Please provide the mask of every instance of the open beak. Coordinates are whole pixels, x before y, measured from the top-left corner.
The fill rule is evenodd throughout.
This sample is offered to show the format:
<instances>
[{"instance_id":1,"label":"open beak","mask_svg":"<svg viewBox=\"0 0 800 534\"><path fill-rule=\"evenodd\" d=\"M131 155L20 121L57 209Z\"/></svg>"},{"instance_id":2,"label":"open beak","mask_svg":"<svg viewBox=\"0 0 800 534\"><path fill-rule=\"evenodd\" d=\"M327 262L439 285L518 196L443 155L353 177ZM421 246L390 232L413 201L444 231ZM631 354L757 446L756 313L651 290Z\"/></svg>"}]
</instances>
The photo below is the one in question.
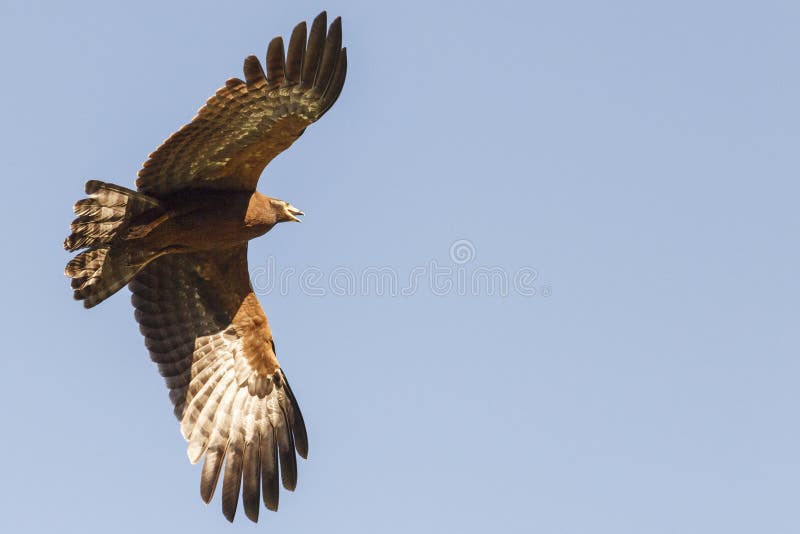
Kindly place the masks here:
<instances>
[{"instance_id":1,"label":"open beak","mask_svg":"<svg viewBox=\"0 0 800 534\"><path fill-rule=\"evenodd\" d=\"M303 212L292 205L290 203L287 207L287 210L290 216L291 220L295 221L296 222L301 222L303 221L296 216L303 216L305 212Z\"/></svg>"}]
</instances>

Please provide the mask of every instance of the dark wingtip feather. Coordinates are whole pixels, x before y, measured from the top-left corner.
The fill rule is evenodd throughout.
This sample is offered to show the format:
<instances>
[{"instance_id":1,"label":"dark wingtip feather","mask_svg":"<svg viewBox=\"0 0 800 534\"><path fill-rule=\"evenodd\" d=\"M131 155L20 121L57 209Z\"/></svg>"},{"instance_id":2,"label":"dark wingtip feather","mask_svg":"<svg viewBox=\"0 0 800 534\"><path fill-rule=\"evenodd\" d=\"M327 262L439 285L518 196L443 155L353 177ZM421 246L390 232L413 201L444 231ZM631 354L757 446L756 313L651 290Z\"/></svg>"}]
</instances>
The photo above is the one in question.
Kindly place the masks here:
<instances>
[{"instance_id":1,"label":"dark wingtip feather","mask_svg":"<svg viewBox=\"0 0 800 534\"><path fill-rule=\"evenodd\" d=\"M261 436L260 450L262 491L263 499L266 508L272 511L277 511L279 503L278 466L277 449L275 441L274 429L269 425L267 432Z\"/></svg>"},{"instance_id":2,"label":"dark wingtip feather","mask_svg":"<svg viewBox=\"0 0 800 534\"><path fill-rule=\"evenodd\" d=\"M261 469L260 462L260 446L259 441L257 438L255 442L246 444L244 456L243 469L242 500L246 516L253 522L258 522L260 507L260 484L261 486L260 473Z\"/></svg>"},{"instance_id":3,"label":"dark wingtip feather","mask_svg":"<svg viewBox=\"0 0 800 534\"><path fill-rule=\"evenodd\" d=\"M304 423L302 416L298 411L297 418L294 423L293 429L295 441L295 447L297 452L301 458L306 459L308 458L308 440Z\"/></svg>"},{"instance_id":4,"label":"dark wingtip feather","mask_svg":"<svg viewBox=\"0 0 800 534\"><path fill-rule=\"evenodd\" d=\"M90 195L96 193L105 183L101 181L97 180L90 180L85 183L85 193Z\"/></svg>"},{"instance_id":5,"label":"dark wingtip feather","mask_svg":"<svg viewBox=\"0 0 800 534\"><path fill-rule=\"evenodd\" d=\"M313 86L323 92L327 88L337 63L339 55L341 51L342 36L341 17L337 17L330 26L325 43L317 74Z\"/></svg>"},{"instance_id":6,"label":"dark wingtip feather","mask_svg":"<svg viewBox=\"0 0 800 534\"><path fill-rule=\"evenodd\" d=\"M278 452L280 459L280 470L282 482L285 489L289 491L295 491L297 483L297 461L295 455L295 445L291 428L284 428L285 436L279 437L279 443ZM288 442L288 447L281 446Z\"/></svg>"},{"instance_id":7,"label":"dark wingtip feather","mask_svg":"<svg viewBox=\"0 0 800 534\"><path fill-rule=\"evenodd\" d=\"M325 93L322 98L320 105L320 117L331 108L338 98L344 85L346 77L347 65L347 49L343 48L337 62L336 69L329 85Z\"/></svg>"},{"instance_id":8,"label":"dark wingtip feather","mask_svg":"<svg viewBox=\"0 0 800 534\"><path fill-rule=\"evenodd\" d=\"M296 25L292 32L286 57L285 76L286 83L294 84L300 81L303 62L306 46L306 22L303 21Z\"/></svg>"},{"instance_id":9,"label":"dark wingtip feather","mask_svg":"<svg viewBox=\"0 0 800 534\"><path fill-rule=\"evenodd\" d=\"M224 448L222 451L218 446L207 450L201 474L201 483L200 488L202 500L207 504L211 501L217 484L222 465L222 461L225 454Z\"/></svg>"},{"instance_id":10,"label":"dark wingtip feather","mask_svg":"<svg viewBox=\"0 0 800 534\"><path fill-rule=\"evenodd\" d=\"M266 58L267 74L267 83L271 85L282 82L284 78L285 61L284 54L283 38L279 36L272 39L269 44Z\"/></svg>"},{"instance_id":11,"label":"dark wingtip feather","mask_svg":"<svg viewBox=\"0 0 800 534\"><path fill-rule=\"evenodd\" d=\"M236 441L229 446L225 463L225 472L223 480L222 495L222 510L224 515L228 521L233 522L238 504L242 478L243 459L242 442Z\"/></svg>"},{"instance_id":12,"label":"dark wingtip feather","mask_svg":"<svg viewBox=\"0 0 800 534\"><path fill-rule=\"evenodd\" d=\"M245 514L248 519L255 523L258 523L260 507L260 499L256 503L255 507L252 507L252 505L249 505L248 501L244 501L245 507Z\"/></svg>"},{"instance_id":13,"label":"dark wingtip feather","mask_svg":"<svg viewBox=\"0 0 800 534\"><path fill-rule=\"evenodd\" d=\"M289 399L292 413L291 421L290 421L295 444L295 448L297 452L303 459L307 459L308 453L308 439L304 421L301 411L291 388L282 371L285 390Z\"/></svg>"},{"instance_id":14,"label":"dark wingtip feather","mask_svg":"<svg viewBox=\"0 0 800 534\"><path fill-rule=\"evenodd\" d=\"M247 85L252 85L267 80L260 62L256 56L250 55L245 60L243 69Z\"/></svg>"},{"instance_id":15,"label":"dark wingtip feather","mask_svg":"<svg viewBox=\"0 0 800 534\"><path fill-rule=\"evenodd\" d=\"M305 57L303 63L301 87L306 88L310 88L314 82L318 68L318 64L323 50L326 34L327 18L327 14L324 10L313 21L309 34Z\"/></svg>"}]
</instances>

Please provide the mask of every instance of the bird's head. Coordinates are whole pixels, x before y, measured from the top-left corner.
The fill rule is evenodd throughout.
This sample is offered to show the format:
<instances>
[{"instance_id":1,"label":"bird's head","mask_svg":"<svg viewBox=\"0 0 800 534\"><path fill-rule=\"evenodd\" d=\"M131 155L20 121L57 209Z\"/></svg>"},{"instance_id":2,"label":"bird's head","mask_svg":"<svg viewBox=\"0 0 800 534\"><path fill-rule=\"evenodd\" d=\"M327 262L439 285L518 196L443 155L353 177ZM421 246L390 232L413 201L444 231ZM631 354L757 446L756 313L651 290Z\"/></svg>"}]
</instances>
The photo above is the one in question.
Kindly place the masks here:
<instances>
[{"instance_id":1,"label":"bird's head","mask_svg":"<svg viewBox=\"0 0 800 534\"><path fill-rule=\"evenodd\" d=\"M277 199L271 199L273 206L277 212L277 222L287 222L291 221L298 222L303 222L298 216L304 215L304 213L289 203L285 201Z\"/></svg>"}]
</instances>

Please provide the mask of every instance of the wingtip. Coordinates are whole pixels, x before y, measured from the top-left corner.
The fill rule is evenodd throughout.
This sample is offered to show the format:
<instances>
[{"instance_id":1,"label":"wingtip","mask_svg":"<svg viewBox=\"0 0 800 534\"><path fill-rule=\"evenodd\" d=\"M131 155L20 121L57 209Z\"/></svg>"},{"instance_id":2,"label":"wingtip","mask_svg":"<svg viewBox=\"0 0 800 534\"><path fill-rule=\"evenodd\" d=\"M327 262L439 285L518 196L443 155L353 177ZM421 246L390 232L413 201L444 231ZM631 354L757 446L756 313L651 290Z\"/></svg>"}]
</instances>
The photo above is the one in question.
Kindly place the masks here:
<instances>
[{"instance_id":1,"label":"wingtip","mask_svg":"<svg viewBox=\"0 0 800 534\"><path fill-rule=\"evenodd\" d=\"M91 179L86 182L84 188L86 194L90 195L97 192L104 183L102 181Z\"/></svg>"},{"instance_id":2,"label":"wingtip","mask_svg":"<svg viewBox=\"0 0 800 534\"><path fill-rule=\"evenodd\" d=\"M248 519L254 523L258 523L259 515L259 507L249 509L245 506L245 514ZM260 507L260 502L259 505Z\"/></svg>"},{"instance_id":3,"label":"wingtip","mask_svg":"<svg viewBox=\"0 0 800 534\"><path fill-rule=\"evenodd\" d=\"M96 306L99 302L96 298L85 298L87 299L83 300L83 305L85 309L90 309ZM81 294L81 296L77 295L74 295L75 300L80 300L84 297Z\"/></svg>"},{"instance_id":4,"label":"wingtip","mask_svg":"<svg viewBox=\"0 0 800 534\"><path fill-rule=\"evenodd\" d=\"M330 25L328 31L326 40L329 40L333 42L336 49L341 53L342 35L342 28L341 17L337 17Z\"/></svg>"},{"instance_id":5,"label":"wingtip","mask_svg":"<svg viewBox=\"0 0 800 534\"><path fill-rule=\"evenodd\" d=\"M247 85L251 85L267 80L260 61L256 55L250 55L245 58L243 66L243 71Z\"/></svg>"},{"instance_id":6,"label":"wingtip","mask_svg":"<svg viewBox=\"0 0 800 534\"><path fill-rule=\"evenodd\" d=\"M284 78L285 62L285 55L283 38L278 36L269 41L266 58L266 66L267 84L270 85L282 82Z\"/></svg>"}]
</instances>

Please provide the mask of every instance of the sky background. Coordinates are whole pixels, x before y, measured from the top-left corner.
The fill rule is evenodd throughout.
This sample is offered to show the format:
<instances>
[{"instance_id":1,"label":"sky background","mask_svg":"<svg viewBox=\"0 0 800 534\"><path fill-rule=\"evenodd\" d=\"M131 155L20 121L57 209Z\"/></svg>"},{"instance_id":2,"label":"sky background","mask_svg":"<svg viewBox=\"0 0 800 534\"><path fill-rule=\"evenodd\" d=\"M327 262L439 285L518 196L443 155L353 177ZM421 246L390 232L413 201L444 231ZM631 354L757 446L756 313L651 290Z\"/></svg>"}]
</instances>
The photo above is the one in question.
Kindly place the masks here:
<instances>
[{"instance_id":1,"label":"sky background","mask_svg":"<svg viewBox=\"0 0 800 534\"><path fill-rule=\"evenodd\" d=\"M0 133L3 181L4 366L0 378L2 414L0 532L248 532L637 534L646 533L800 533L800 251L800 158L800 4L791 1L409 2L3 2L0 13L3 106ZM265 171L259 190L291 202L308 213L303 225L284 225L250 245L251 273L295 273L283 291L263 281L260 296L276 337L279 357L301 405L310 434L310 457L300 463L298 491L281 495L279 514L263 511L256 526L240 510L232 527L221 514L218 494L208 508L199 500L199 466L190 465L165 387L139 335L126 289L90 312L74 302L62 269L70 257L61 247L85 180L96 178L131 186L146 155L187 120L228 77L241 76L242 59L323 9L342 18L350 68L342 96L329 113ZM510 279L525 271L524 288L510 284L504 295L483 284L461 291L430 283L430 271L449 268L451 282L489 267ZM387 268L405 288L413 272L424 273L409 295L359 283L369 269ZM342 296L330 285L331 273L351 273L358 287Z\"/></svg>"}]
</instances>

